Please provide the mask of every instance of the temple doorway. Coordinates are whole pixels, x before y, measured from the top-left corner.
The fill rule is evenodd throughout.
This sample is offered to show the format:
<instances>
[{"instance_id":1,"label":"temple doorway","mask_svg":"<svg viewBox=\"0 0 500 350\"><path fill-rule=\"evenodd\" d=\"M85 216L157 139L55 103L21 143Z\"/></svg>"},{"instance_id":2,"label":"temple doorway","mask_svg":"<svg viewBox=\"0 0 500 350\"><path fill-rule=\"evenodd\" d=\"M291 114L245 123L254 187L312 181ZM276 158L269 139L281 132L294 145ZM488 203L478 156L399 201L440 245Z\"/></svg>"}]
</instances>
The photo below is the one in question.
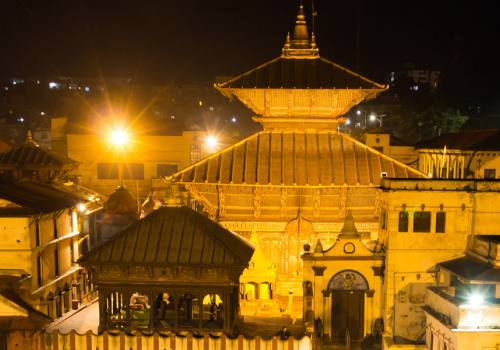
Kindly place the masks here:
<instances>
[{"instance_id":1,"label":"temple doorway","mask_svg":"<svg viewBox=\"0 0 500 350\"><path fill-rule=\"evenodd\" d=\"M364 335L364 315L365 293L368 288L368 284L365 278L358 272L351 270L344 270L333 276L329 284L329 288L331 291L332 304L331 311L331 333L333 341L344 343L348 332L351 341L361 341Z\"/></svg>"}]
</instances>

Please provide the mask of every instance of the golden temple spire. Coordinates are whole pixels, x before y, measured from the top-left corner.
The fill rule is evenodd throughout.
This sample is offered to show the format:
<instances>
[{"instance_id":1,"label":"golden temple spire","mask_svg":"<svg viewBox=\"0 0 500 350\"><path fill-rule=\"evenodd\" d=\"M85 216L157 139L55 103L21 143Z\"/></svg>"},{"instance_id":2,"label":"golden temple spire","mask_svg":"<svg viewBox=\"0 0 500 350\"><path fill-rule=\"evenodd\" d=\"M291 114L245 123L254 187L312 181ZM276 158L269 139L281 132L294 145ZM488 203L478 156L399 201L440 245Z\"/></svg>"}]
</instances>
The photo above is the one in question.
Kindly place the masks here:
<instances>
[{"instance_id":1,"label":"golden temple spire","mask_svg":"<svg viewBox=\"0 0 500 350\"><path fill-rule=\"evenodd\" d=\"M293 33L293 38L290 38L290 34L288 34L282 52L282 57L297 58L315 58L319 56L319 51L316 44L314 32L312 35L312 40L310 40L306 19L303 6L301 2L298 12Z\"/></svg>"},{"instance_id":2,"label":"golden temple spire","mask_svg":"<svg viewBox=\"0 0 500 350\"><path fill-rule=\"evenodd\" d=\"M28 145L33 145L38 147L39 146L37 142L34 140L33 135L31 129L29 129L26 136L25 144Z\"/></svg>"}]
</instances>

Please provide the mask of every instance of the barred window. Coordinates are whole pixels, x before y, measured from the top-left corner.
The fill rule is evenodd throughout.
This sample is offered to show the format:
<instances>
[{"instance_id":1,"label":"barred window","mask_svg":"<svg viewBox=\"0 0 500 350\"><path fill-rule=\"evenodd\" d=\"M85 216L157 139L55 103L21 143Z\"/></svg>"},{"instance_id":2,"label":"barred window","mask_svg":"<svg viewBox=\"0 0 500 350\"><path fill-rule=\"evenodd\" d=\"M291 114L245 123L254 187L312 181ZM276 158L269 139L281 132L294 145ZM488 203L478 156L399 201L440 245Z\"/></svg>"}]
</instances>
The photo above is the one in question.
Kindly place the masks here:
<instances>
[{"instance_id":1,"label":"barred window","mask_svg":"<svg viewBox=\"0 0 500 350\"><path fill-rule=\"evenodd\" d=\"M144 179L144 164L138 163L129 163L124 165L123 170L123 179L129 179L140 180Z\"/></svg>"},{"instance_id":2,"label":"barred window","mask_svg":"<svg viewBox=\"0 0 500 350\"><path fill-rule=\"evenodd\" d=\"M408 217L409 219L408 212L406 211L400 211L399 214L398 231L401 232L408 232Z\"/></svg>"},{"instance_id":3,"label":"barred window","mask_svg":"<svg viewBox=\"0 0 500 350\"><path fill-rule=\"evenodd\" d=\"M435 232L438 233L445 233L446 213L442 211L436 213L436 227Z\"/></svg>"},{"instance_id":4,"label":"barred window","mask_svg":"<svg viewBox=\"0 0 500 350\"><path fill-rule=\"evenodd\" d=\"M413 233L414 232L430 232L431 222L431 213L428 211L418 211L414 213Z\"/></svg>"},{"instance_id":5,"label":"barred window","mask_svg":"<svg viewBox=\"0 0 500 350\"><path fill-rule=\"evenodd\" d=\"M178 167L177 164L157 164L157 177L169 176L178 171Z\"/></svg>"},{"instance_id":6,"label":"barred window","mask_svg":"<svg viewBox=\"0 0 500 350\"><path fill-rule=\"evenodd\" d=\"M116 163L98 163L97 166L97 178L100 179L118 179L119 175L118 168L118 164Z\"/></svg>"}]
</instances>

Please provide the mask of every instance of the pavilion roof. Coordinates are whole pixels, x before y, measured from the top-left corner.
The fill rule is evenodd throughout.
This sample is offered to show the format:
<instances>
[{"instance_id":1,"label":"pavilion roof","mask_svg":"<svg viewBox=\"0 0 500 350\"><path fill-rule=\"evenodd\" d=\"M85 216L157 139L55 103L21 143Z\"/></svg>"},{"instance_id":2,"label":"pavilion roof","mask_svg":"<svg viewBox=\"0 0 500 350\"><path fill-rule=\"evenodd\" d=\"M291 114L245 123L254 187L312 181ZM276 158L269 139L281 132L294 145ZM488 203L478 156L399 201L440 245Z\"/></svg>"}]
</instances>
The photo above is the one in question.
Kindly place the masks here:
<instances>
[{"instance_id":1,"label":"pavilion roof","mask_svg":"<svg viewBox=\"0 0 500 350\"><path fill-rule=\"evenodd\" d=\"M331 61L317 55L308 59L282 56L274 59L234 78L226 82L215 85L220 89L235 89L246 88L269 89L279 89L283 88L294 89L369 89L384 90L387 88Z\"/></svg>"},{"instance_id":2,"label":"pavilion roof","mask_svg":"<svg viewBox=\"0 0 500 350\"><path fill-rule=\"evenodd\" d=\"M424 174L379 152L344 134L330 131L286 131L269 130L259 132L196 163L172 175L168 179L180 183L242 184L252 185L299 186L378 186L383 173L390 178L425 178Z\"/></svg>"},{"instance_id":3,"label":"pavilion roof","mask_svg":"<svg viewBox=\"0 0 500 350\"><path fill-rule=\"evenodd\" d=\"M234 233L230 232L201 214L187 207L161 207L122 231L105 243L93 250L81 260L84 265L123 265L176 266L180 265L245 267L249 262L254 250L253 246Z\"/></svg>"},{"instance_id":4,"label":"pavilion roof","mask_svg":"<svg viewBox=\"0 0 500 350\"><path fill-rule=\"evenodd\" d=\"M4 153L0 153L0 166L25 166L48 167L62 167L66 165L78 164L75 160L69 158L61 154L42 148L32 139L31 132L29 132L27 139L24 144L9 151Z\"/></svg>"},{"instance_id":5,"label":"pavilion roof","mask_svg":"<svg viewBox=\"0 0 500 350\"><path fill-rule=\"evenodd\" d=\"M27 180L12 181L2 180L0 183L0 198L7 200L15 204L15 206L0 207L0 216L28 216L53 212L68 208L74 207L83 202L84 203L88 201L87 196L83 193L64 189L50 184L40 183L35 181Z\"/></svg>"}]
</instances>

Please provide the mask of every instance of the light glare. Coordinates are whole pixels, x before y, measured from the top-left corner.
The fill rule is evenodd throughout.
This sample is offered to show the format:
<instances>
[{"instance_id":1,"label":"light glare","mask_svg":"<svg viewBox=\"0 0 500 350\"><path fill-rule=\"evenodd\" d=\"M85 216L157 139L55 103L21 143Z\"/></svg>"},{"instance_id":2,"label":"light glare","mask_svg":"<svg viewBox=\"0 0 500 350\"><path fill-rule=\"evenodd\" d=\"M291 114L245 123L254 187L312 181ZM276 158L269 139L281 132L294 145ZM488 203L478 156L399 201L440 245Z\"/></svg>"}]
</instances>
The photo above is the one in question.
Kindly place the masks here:
<instances>
[{"instance_id":1,"label":"light glare","mask_svg":"<svg viewBox=\"0 0 500 350\"><path fill-rule=\"evenodd\" d=\"M210 148L215 148L217 146L218 142L217 138L214 136L207 136L206 141L206 145Z\"/></svg>"},{"instance_id":2,"label":"light glare","mask_svg":"<svg viewBox=\"0 0 500 350\"><path fill-rule=\"evenodd\" d=\"M470 295L468 299L468 304L471 306L479 306L483 304L484 303L484 299L482 295L475 293L471 295Z\"/></svg>"},{"instance_id":3,"label":"light glare","mask_svg":"<svg viewBox=\"0 0 500 350\"><path fill-rule=\"evenodd\" d=\"M127 144L128 142L128 135L126 131L119 129L112 131L111 136L111 141L114 145L119 146L123 146Z\"/></svg>"}]
</instances>

